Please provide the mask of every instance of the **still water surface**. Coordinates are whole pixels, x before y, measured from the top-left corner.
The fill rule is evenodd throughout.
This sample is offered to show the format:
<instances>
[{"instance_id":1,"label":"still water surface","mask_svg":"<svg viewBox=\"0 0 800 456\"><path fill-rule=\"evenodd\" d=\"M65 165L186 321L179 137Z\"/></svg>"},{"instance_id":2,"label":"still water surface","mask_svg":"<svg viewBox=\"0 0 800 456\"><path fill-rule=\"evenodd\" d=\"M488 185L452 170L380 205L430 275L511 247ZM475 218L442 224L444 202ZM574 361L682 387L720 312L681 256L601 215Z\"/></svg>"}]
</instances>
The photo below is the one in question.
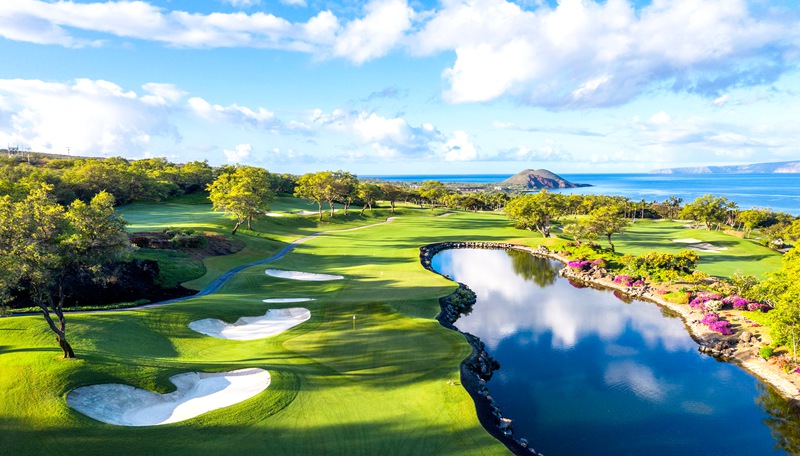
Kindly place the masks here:
<instances>
[{"instance_id":1,"label":"still water surface","mask_svg":"<svg viewBox=\"0 0 800 456\"><path fill-rule=\"evenodd\" d=\"M657 305L641 301L623 302L610 291L576 287L556 274L562 264L520 252L473 249L443 250L433 258L433 269L471 287L478 297L472 313L455 322L460 330L479 336L501 366L487 386L507 417L514 419L515 436L528 438L532 447L546 455L765 455L797 453L798 418L793 412L782 415L772 409L787 409L786 403L777 394L743 369L699 353L679 318L666 316Z\"/></svg>"}]
</instances>

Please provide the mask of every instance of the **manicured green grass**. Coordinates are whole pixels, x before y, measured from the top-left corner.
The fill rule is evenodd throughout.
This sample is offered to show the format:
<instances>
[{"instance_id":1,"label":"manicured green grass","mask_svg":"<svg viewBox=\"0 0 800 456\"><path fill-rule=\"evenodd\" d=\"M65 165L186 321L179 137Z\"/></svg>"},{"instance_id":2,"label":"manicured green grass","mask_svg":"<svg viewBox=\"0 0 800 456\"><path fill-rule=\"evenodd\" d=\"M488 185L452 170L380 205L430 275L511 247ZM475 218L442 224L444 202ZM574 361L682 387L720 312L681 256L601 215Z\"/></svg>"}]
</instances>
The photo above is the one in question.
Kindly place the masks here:
<instances>
[{"instance_id":1,"label":"manicured green grass","mask_svg":"<svg viewBox=\"0 0 800 456\"><path fill-rule=\"evenodd\" d=\"M260 266L244 270L216 294L167 307L130 312L69 315L69 334L81 360L62 361L42 318L29 317L0 320L1 345L0 350L0 448L13 448L15 454L35 454L57 450L67 454L253 454L503 454L507 450L485 432L477 421L470 396L459 386L447 382L458 379L458 363L471 351L461 335L443 328L432 317L438 311L437 298L452 291L453 284L424 270L418 263L418 245L445 239L501 239L517 234L503 218L466 214L436 219L428 211L408 212L390 224L315 237L272 267L344 274L347 279L334 282L296 282L267 277ZM164 393L170 390L169 376L189 370L217 371L259 366L271 372L274 383L263 393L241 404L174 425L143 428L121 428L93 421L68 408L64 395L77 386L108 382L122 382ZM304 304L313 312L311 321L270 339L246 342L217 340L194 333L186 325L194 319L214 317L232 321L243 315L262 315L270 306L260 301L269 297L315 297L319 300ZM352 330L352 316L357 315L357 330ZM482 229L470 234L465 226Z\"/></svg>"},{"instance_id":2,"label":"manicured green grass","mask_svg":"<svg viewBox=\"0 0 800 456\"><path fill-rule=\"evenodd\" d=\"M737 272L763 278L767 272L774 271L780 268L781 254L773 250L760 245L753 241L742 239L719 232L702 229L684 228L685 223L666 221L640 221L636 222L621 235L617 235L613 239L618 251L636 255L652 251L676 253L687 248L687 244L673 242L674 239L697 239L727 250L709 252L703 251L698 252L701 258L697 268L714 276L727 277Z\"/></svg>"},{"instance_id":3,"label":"manicured green grass","mask_svg":"<svg viewBox=\"0 0 800 456\"><path fill-rule=\"evenodd\" d=\"M345 280L329 282L301 282L267 277L262 266L244 269L215 294L164 307L125 312L68 315L68 332L80 360L64 361L42 317L0 318L0 447L12 454L223 454L505 454L505 447L488 435L478 423L471 398L457 383L459 362L471 351L461 335L443 328L433 318L438 312L437 298L454 290L453 284L419 265L419 246L433 242L465 240L511 242L534 246L543 241L539 235L514 229L502 214L457 212L445 217L435 217L441 212L404 207L393 222L355 230L330 232L299 245L292 253L268 267L345 275ZM63 397L76 386L118 381L160 392L173 390L167 378L179 372L231 370L244 367L263 367L272 373L272 385L264 392L245 402L180 423L156 427L126 428L99 423L70 409ZM355 228L386 219L389 210L379 209L360 217L357 211L319 223L314 216L285 216L259 221L256 233L236 235L248 245L238 254L206 259L207 275L191 283L204 284L229 268L271 256L288 242L319 231ZM221 341L190 331L188 322L209 316L231 322L242 316L263 314L268 308L284 306L262 303L263 298L312 297L318 300L300 304L311 309L312 319L278 336L256 341ZM150 230L177 225L226 232L231 223L205 205L185 205L172 202L162 205L131 205L124 210L133 230ZM675 236L723 242L716 233L688 232L676 226L639 223L617 241L620 252L683 248L663 240ZM735 246L727 251L732 257L704 260L722 270L728 260L743 268L752 261ZM648 245L648 236L664 235L656 245ZM355 314L357 330L351 329Z\"/></svg>"}]
</instances>

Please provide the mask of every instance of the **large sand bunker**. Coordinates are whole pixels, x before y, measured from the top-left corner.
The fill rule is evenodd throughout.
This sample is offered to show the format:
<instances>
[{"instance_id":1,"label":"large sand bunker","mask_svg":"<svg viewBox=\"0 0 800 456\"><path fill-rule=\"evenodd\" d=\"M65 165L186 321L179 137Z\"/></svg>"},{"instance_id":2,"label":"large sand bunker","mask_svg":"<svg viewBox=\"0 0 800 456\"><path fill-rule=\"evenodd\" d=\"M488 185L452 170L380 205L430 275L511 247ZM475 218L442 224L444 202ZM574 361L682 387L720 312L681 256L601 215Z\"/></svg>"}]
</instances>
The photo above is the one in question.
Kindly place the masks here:
<instances>
[{"instance_id":1,"label":"large sand bunker","mask_svg":"<svg viewBox=\"0 0 800 456\"><path fill-rule=\"evenodd\" d=\"M340 280L344 278L343 276L339 275L319 274L296 271L292 271L273 269L268 269L264 272L271 277L305 281L319 281Z\"/></svg>"},{"instance_id":2,"label":"large sand bunker","mask_svg":"<svg viewBox=\"0 0 800 456\"><path fill-rule=\"evenodd\" d=\"M218 319L209 318L190 322L189 327L193 330L212 337L233 340L255 340L278 334L302 323L310 319L311 315L309 309L299 308L275 309L268 310L265 315L253 317L241 317L235 323L230 324Z\"/></svg>"},{"instance_id":3,"label":"large sand bunker","mask_svg":"<svg viewBox=\"0 0 800 456\"><path fill-rule=\"evenodd\" d=\"M69 405L78 411L94 419L110 424L126 426L149 426L180 422L213 410L236 404L252 397L265 390L270 384L270 374L265 370L257 368L249 368L229 372L211 373L190 372L171 376L170 381L178 387L174 393L160 394L123 384L103 384L80 387L67 394L66 399Z\"/></svg>"}]
</instances>

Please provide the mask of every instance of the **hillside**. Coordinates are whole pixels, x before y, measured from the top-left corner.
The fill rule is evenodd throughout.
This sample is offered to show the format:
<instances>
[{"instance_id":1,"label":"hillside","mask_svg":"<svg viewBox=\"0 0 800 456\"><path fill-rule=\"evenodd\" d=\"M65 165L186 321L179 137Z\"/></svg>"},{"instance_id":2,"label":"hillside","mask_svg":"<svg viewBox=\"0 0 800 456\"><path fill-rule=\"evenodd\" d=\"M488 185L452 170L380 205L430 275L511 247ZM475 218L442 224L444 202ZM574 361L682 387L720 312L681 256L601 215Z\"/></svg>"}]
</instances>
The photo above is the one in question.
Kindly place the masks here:
<instances>
[{"instance_id":1,"label":"hillside","mask_svg":"<svg viewBox=\"0 0 800 456\"><path fill-rule=\"evenodd\" d=\"M650 171L651 174L761 174L784 173L800 173L800 161L788 161L786 162L776 162L729 166L710 166L696 167L674 168L658 169Z\"/></svg>"},{"instance_id":2,"label":"hillside","mask_svg":"<svg viewBox=\"0 0 800 456\"><path fill-rule=\"evenodd\" d=\"M499 185L513 187L521 187L529 189L541 189L546 188L550 189L561 188L567 188L588 187L588 184L578 184L570 182L555 174L547 170L543 169L533 170L527 169L501 182Z\"/></svg>"}]
</instances>

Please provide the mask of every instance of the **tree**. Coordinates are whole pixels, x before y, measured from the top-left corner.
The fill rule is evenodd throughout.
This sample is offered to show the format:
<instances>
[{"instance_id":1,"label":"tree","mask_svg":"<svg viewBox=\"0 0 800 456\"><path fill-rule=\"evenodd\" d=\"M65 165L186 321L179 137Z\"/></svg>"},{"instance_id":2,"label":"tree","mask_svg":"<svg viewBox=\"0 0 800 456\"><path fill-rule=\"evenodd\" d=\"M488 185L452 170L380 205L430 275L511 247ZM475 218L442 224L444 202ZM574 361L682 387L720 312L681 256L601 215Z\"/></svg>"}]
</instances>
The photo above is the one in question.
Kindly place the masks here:
<instances>
[{"instance_id":1,"label":"tree","mask_svg":"<svg viewBox=\"0 0 800 456\"><path fill-rule=\"evenodd\" d=\"M403 188L389 183L384 183L379 186L383 198L390 202L391 212L394 213L395 211L395 204L398 199L402 198L405 192Z\"/></svg>"},{"instance_id":2,"label":"tree","mask_svg":"<svg viewBox=\"0 0 800 456\"><path fill-rule=\"evenodd\" d=\"M274 200L275 195L270 189L270 173L264 169L247 166L237 166L230 172L219 175L215 181L207 187L214 211L224 211L237 221L231 233L235 235L240 226L247 221L247 228L251 229L252 220L268 212L270 203Z\"/></svg>"},{"instance_id":3,"label":"tree","mask_svg":"<svg viewBox=\"0 0 800 456\"><path fill-rule=\"evenodd\" d=\"M595 233L593 233L588 224L584 223L577 222L566 225L563 229L564 233L569 235L573 237L574 241L579 245L581 244L581 240L587 238L591 238L595 236Z\"/></svg>"},{"instance_id":4,"label":"tree","mask_svg":"<svg viewBox=\"0 0 800 456\"><path fill-rule=\"evenodd\" d=\"M630 222L619 214L619 209L615 206L606 206L595 209L590 213L586 222L590 232L598 236L605 236L613 252L616 250L612 241L612 235L622 233L626 227L630 225Z\"/></svg>"},{"instance_id":5,"label":"tree","mask_svg":"<svg viewBox=\"0 0 800 456\"><path fill-rule=\"evenodd\" d=\"M508 217L517 221L516 227L526 229L535 229L541 233L544 238L550 237L550 230L552 221L558 216L562 207L561 203L555 195L543 189L540 193L528 194L516 197L507 203L505 209Z\"/></svg>"},{"instance_id":6,"label":"tree","mask_svg":"<svg viewBox=\"0 0 800 456\"><path fill-rule=\"evenodd\" d=\"M756 208L742 211L739 213L738 218L739 223L744 229L745 237L749 236L752 230L762 225L768 218L768 211Z\"/></svg>"},{"instance_id":7,"label":"tree","mask_svg":"<svg viewBox=\"0 0 800 456\"><path fill-rule=\"evenodd\" d=\"M668 208L668 218L673 219L677 216L680 211L681 205L683 203L683 199L673 195L666 199L664 203Z\"/></svg>"},{"instance_id":8,"label":"tree","mask_svg":"<svg viewBox=\"0 0 800 456\"><path fill-rule=\"evenodd\" d=\"M774 311L769 312L773 315L771 333L775 341L784 341L791 344L793 359L795 361L797 348L800 343L800 250L796 247L785 254L782 260L782 268L778 271L771 274L762 282L755 287L757 294L774 307Z\"/></svg>"},{"instance_id":9,"label":"tree","mask_svg":"<svg viewBox=\"0 0 800 456\"><path fill-rule=\"evenodd\" d=\"M32 299L39 307L49 327L55 334L65 358L74 358L75 354L66 336L66 321L63 311L65 296L65 283L69 277L84 273L94 273L102 266L127 253L130 247L124 228L125 222L115 214L113 196L105 192L100 192L87 204L77 199L67 209L56 203L50 192L53 188L44 184L41 188L32 191L24 201L14 202L7 196L0 200L0 283L4 298L8 298L12 289L26 288Z\"/></svg>"},{"instance_id":10,"label":"tree","mask_svg":"<svg viewBox=\"0 0 800 456\"><path fill-rule=\"evenodd\" d=\"M694 221L697 227L701 221L705 224L707 229L711 229L712 225L717 225L717 227L726 220L728 207L728 200L724 197L715 197L709 193L684 206L680 216Z\"/></svg>"},{"instance_id":11,"label":"tree","mask_svg":"<svg viewBox=\"0 0 800 456\"><path fill-rule=\"evenodd\" d=\"M330 188L332 181L332 173L329 171L321 171L323 172L308 173L301 176L296 182L296 186L294 190L294 195L298 197L310 199L318 204L318 208L319 220L322 221L322 202L327 201L330 194ZM331 201L331 209L333 215L333 204Z\"/></svg>"},{"instance_id":12,"label":"tree","mask_svg":"<svg viewBox=\"0 0 800 456\"><path fill-rule=\"evenodd\" d=\"M375 202L380 198L382 193L380 187L374 184L368 183L363 183L358 186L358 197L365 203L361 211L360 215L362 215L368 206L371 212L372 211L372 207Z\"/></svg>"},{"instance_id":13,"label":"tree","mask_svg":"<svg viewBox=\"0 0 800 456\"><path fill-rule=\"evenodd\" d=\"M436 203L441 201L447 194L447 190L444 184L438 181L431 180L423 182L419 189L419 193L421 197L429 201L432 210Z\"/></svg>"},{"instance_id":14,"label":"tree","mask_svg":"<svg viewBox=\"0 0 800 456\"><path fill-rule=\"evenodd\" d=\"M330 183L331 201L337 201L344 205L344 215L347 215L347 211L349 207L358 195L358 188L359 182L357 177L348 172L341 171L332 172L332 182ZM333 216L333 206L331 203L331 216Z\"/></svg>"}]
</instances>

